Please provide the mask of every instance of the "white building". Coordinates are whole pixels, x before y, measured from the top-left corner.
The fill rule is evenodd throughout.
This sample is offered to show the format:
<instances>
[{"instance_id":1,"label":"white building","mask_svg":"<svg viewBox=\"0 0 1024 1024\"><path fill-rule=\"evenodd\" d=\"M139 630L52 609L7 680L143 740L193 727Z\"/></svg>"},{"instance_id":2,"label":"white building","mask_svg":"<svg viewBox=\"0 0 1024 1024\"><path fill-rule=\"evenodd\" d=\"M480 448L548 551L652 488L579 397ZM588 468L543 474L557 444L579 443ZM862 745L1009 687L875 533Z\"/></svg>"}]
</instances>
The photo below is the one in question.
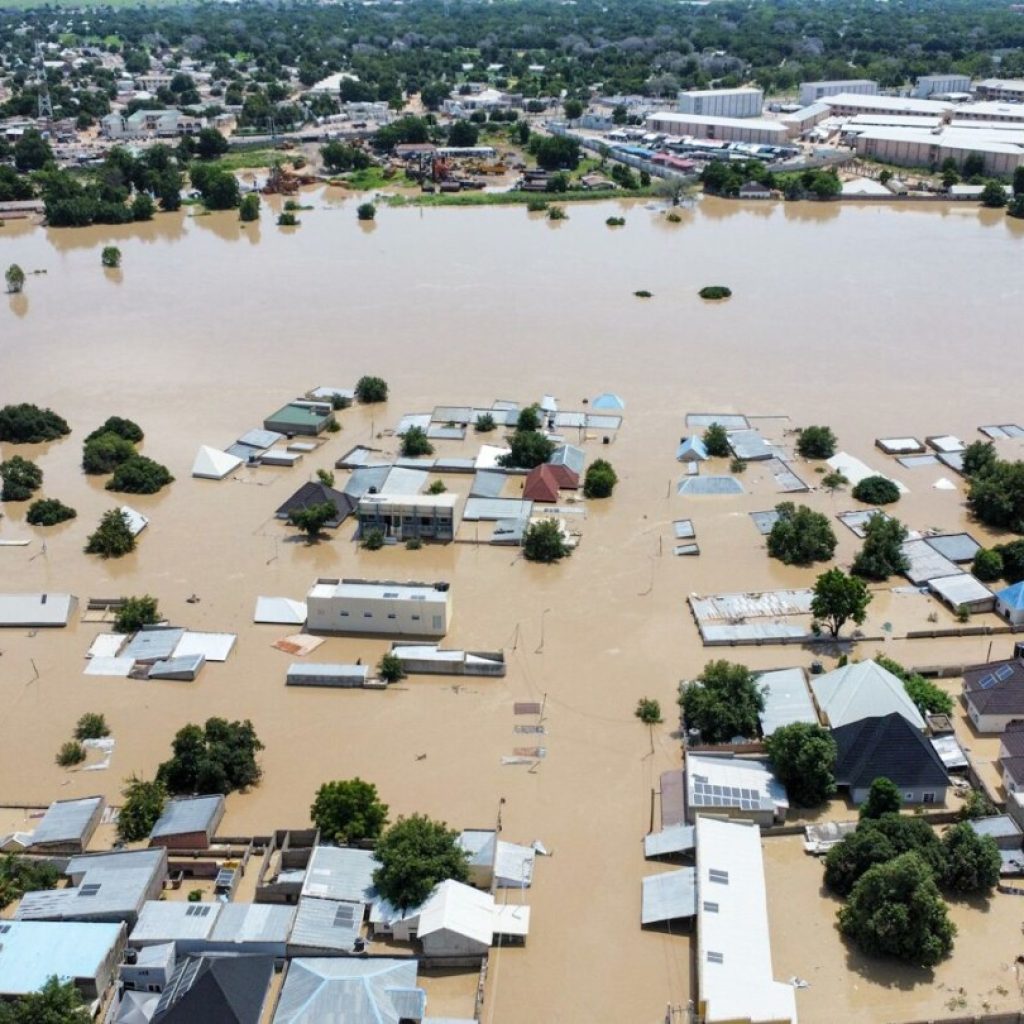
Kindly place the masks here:
<instances>
[{"instance_id":1,"label":"white building","mask_svg":"<svg viewBox=\"0 0 1024 1024\"><path fill-rule=\"evenodd\" d=\"M779 121L789 127L792 135L798 135L812 128L831 114L831 109L825 104L818 101L780 117Z\"/></svg>"},{"instance_id":2,"label":"white building","mask_svg":"<svg viewBox=\"0 0 1024 1024\"><path fill-rule=\"evenodd\" d=\"M800 86L800 103L804 106L812 104L826 97L841 94L878 95L878 83L870 80L834 80L826 81L803 82Z\"/></svg>"},{"instance_id":3,"label":"white building","mask_svg":"<svg viewBox=\"0 0 1024 1024\"><path fill-rule=\"evenodd\" d=\"M397 583L386 581L319 579L307 594L308 626L309 631L345 634L382 634L392 636L413 636L442 637L447 633L451 618L451 594L447 583Z\"/></svg>"},{"instance_id":4,"label":"white building","mask_svg":"<svg viewBox=\"0 0 1024 1024\"><path fill-rule=\"evenodd\" d=\"M980 81L975 85L975 92L979 99L1016 102L1024 102L1024 80L1010 80L993 78Z\"/></svg>"},{"instance_id":5,"label":"white building","mask_svg":"<svg viewBox=\"0 0 1024 1024\"><path fill-rule=\"evenodd\" d=\"M957 106L954 112L954 125L966 122L978 122L989 124L1006 123L1020 127L1024 125L1024 104L995 101L983 101L972 103L966 103Z\"/></svg>"},{"instance_id":6,"label":"white building","mask_svg":"<svg viewBox=\"0 0 1024 1024\"><path fill-rule=\"evenodd\" d=\"M897 116L927 116L947 118L956 106L952 103L921 99L841 92L823 97L821 101L829 106L834 116L850 117L860 114L885 114Z\"/></svg>"},{"instance_id":7,"label":"white building","mask_svg":"<svg viewBox=\"0 0 1024 1024\"><path fill-rule=\"evenodd\" d=\"M858 155L901 166L929 168L939 166L949 157L961 168L969 155L978 154L984 159L984 174L1010 176L1024 161L1024 134L1007 130L1007 125L988 130L947 127L939 133L917 129L881 127L867 130L856 136L855 147Z\"/></svg>"},{"instance_id":8,"label":"white building","mask_svg":"<svg viewBox=\"0 0 1024 1024\"><path fill-rule=\"evenodd\" d=\"M677 111L684 114L694 114L714 117L749 118L760 117L763 107L764 94L762 90L754 88L736 88L732 89L697 90L679 92L677 100Z\"/></svg>"},{"instance_id":9,"label":"white building","mask_svg":"<svg viewBox=\"0 0 1024 1024\"><path fill-rule=\"evenodd\" d=\"M646 120L647 130L682 137L688 136L693 138L772 145L784 145L788 143L789 127L782 122L765 120L758 118L736 118L665 112L649 115Z\"/></svg>"},{"instance_id":10,"label":"white building","mask_svg":"<svg viewBox=\"0 0 1024 1024\"><path fill-rule=\"evenodd\" d=\"M697 853L697 936L698 1012L705 1023L743 1021L752 1024L798 1022L794 986L774 979L760 829L756 825L700 816L696 821Z\"/></svg>"},{"instance_id":11,"label":"white building","mask_svg":"<svg viewBox=\"0 0 1024 1024\"><path fill-rule=\"evenodd\" d=\"M966 75L950 73L919 76L913 89L910 94L914 98L926 99L935 94L966 93L970 91L970 77Z\"/></svg>"}]
</instances>

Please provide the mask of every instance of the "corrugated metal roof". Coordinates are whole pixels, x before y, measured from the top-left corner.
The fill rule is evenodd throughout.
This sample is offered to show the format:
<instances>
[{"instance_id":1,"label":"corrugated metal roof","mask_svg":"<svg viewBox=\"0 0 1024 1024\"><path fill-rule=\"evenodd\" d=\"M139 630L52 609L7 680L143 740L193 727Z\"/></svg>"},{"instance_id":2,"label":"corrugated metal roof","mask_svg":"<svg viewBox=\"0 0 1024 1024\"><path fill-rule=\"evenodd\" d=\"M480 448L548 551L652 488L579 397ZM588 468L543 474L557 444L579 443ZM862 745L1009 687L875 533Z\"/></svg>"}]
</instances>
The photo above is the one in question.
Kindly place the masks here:
<instances>
[{"instance_id":1,"label":"corrugated metal roof","mask_svg":"<svg viewBox=\"0 0 1024 1024\"><path fill-rule=\"evenodd\" d=\"M736 478L729 476L686 477L678 484L677 491L678 495L693 496L726 495L746 493L743 486Z\"/></svg>"},{"instance_id":2,"label":"corrugated metal roof","mask_svg":"<svg viewBox=\"0 0 1024 1024\"><path fill-rule=\"evenodd\" d=\"M3 930L0 960L0 993L11 997L39 991L53 975L63 980L96 978L118 944L122 926L118 923L66 923L4 921L0 926Z\"/></svg>"},{"instance_id":3,"label":"corrugated metal roof","mask_svg":"<svg viewBox=\"0 0 1024 1024\"><path fill-rule=\"evenodd\" d=\"M161 838L170 836L187 834L214 829L223 815L225 803L223 795L211 795L168 800L163 812L153 828L150 838Z\"/></svg>"},{"instance_id":4,"label":"corrugated metal roof","mask_svg":"<svg viewBox=\"0 0 1024 1024\"><path fill-rule=\"evenodd\" d=\"M428 419L435 423L445 424L450 422L460 424L467 424L473 421L474 410L467 406L437 406L433 410Z\"/></svg>"},{"instance_id":5,"label":"corrugated metal roof","mask_svg":"<svg viewBox=\"0 0 1024 1024\"><path fill-rule=\"evenodd\" d=\"M583 473L586 457L585 452L579 447L567 444L563 444L555 448L549 460L550 465L565 465L579 475Z\"/></svg>"},{"instance_id":6,"label":"corrugated metal roof","mask_svg":"<svg viewBox=\"0 0 1024 1024\"><path fill-rule=\"evenodd\" d=\"M376 894L372 879L373 872L378 865L371 851L350 848L319 846L313 849L308 865L301 895L363 903L371 902Z\"/></svg>"},{"instance_id":7,"label":"corrugated metal roof","mask_svg":"<svg viewBox=\"0 0 1024 1024\"><path fill-rule=\"evenodd\" d=\"M381 466L365 466L354 469L342 492L355 498L360 498L374 488L378 494L393 467L389 465Z\"/></svg>"},{"instance_id":8,"label":"corrugated metal roof","mask_svg":"<svg viewBox=\"0 0 1024 1024\"><path fill-rule=\"evenodd\" d=\"M508 478L504 473L482 470L475 473L470 490L470 497L497 498L503 489Z\"/></svg>"},{"instance_id":9,"label":"corrugated metal roof","mask_svg":"<svg viewBox=\"0 0 1024 1024\"><path fill-rule=\"evenodd\" d=\"M121 657L130 657L138 661L147 661L166 660L172 656L176 647L184 635L185 630L180 628L158 628L139 630L121 653Z\"/></svg>"},{"instance_id":10,"label":"corrugated metal roof","mask_svg":"<svg viewBox=\"0 0 1024 1024\"><path fill-rule=\"evenodd\" d=\"M495 521L509 519L527 519L532 509L532 502L515 499L487 498L471 497L467 499L462 518L467 521Z\"/></svg>"},{"instance_id":11,"label":"corrugated metal roof","mask_svg":"<svg viewBox=\"0 0 1024 1024\"><path fill-rule=\"evenodd\" d=\"M203 902L197 903L153 900L145 903L129 939L131 945L147 945L185 940L207 940L212 933L219 913L226 904Z\"/></svg>"},{"instance_id":12,"label":"corrugated metal roof","mask_svg":"<svg viewBox=\"0 0 1024 1024\"><path fill-rule=\"evenodd\" d=\"M429 474L423 470L395 466L388 474L378 493L388 495L415 495L421 493L427 482Z\"/></svg>"},{"instance_id":13,"label":"corrugated metal roof","mask_svg":"<svg viewBox=\"0 0 1024 1024\"><path fill-rule=\"evenodd\" d=\"M252 447L259 449L266 449L284 438L284 434L269 430L255 428L247 432L237 439L237 443Z\"/></svg>"},{"instance_id":14,"label":"corrugated metal roof","mask_svg":"<svg viewBox=\"0 0 1024 1024\"><path fill-rule=\"evenodd\" d=\"M459 426L450 427L445 425L437 424L431 424L427 431L427 438L434 440L460 440L464 439L466 432L465 427Z\"/></svg>"},{"instance_id":15,"label":"corrugated metal roof","mask_svg":"<svg viewBox=\"0 0 1024 1024\"><path fill-rule=\"evenodd\" d=\"M33 845L86 842L95 829L94 818L100 813L106 802L101 795L72 800L56 801L52 803L35 829L32 840Z\"/></svg>"},{"instance_id":16,"label":"corrugated metal roof","mask_svg":"<svg viewBox=\"0 0 1024 1024\"><path fill-rule=\"evenodd\" d=\"M981 546L973 537L966 533L958 533L925 537L924 541L946 558L955 563L970 563Z\"/></svg>"},{"instance_id":17,"label":"corrugated metal roof","mask_svg":"<svg viewBox=\"0 0 1024 1024\"><path fill-rule=\"evenodd\" d=\"M909 564L904 574L916 585L922 585L931 580L946 576L955 576L963 573L962 569L923 540L910 540L901 545L901 551Z\"/></svg>"},{"instance_id":18,"label":"corrugated metal roof","mask_svg":"<svg viewBox=\"0 0 1024 1024\"><path fill-rule=\"evenodd\" d=\"M146 677L150 679L186 680L193 681L206 660L204 654L195 654L182 656L154 662Z\"/></svg>"},{"instance_id":19,"label":"corrugated metal roof","mask_svg":"<svg viewBox=\"0 0 1024 1024\"><path fill-rule=\"evenodd\" d=\"M357 902L340 902L336 900L303 896L299 901L288 945L306 950L318 950L352 952L359 937L365 912L365 904Z\"/></svg>"},{"instance_id":20,"label":"corrugated metal roof","mask_svg":"<svg viewBox=\"0 0 1024 1024\"><path fill-rule=\"evenodd\" d=\"M295 907L243 902L224 904L216 918L210 938L213 943L285 943L296 915Z\"/></svg>"},{"instance_id":21,"label":"corrugated metal roof","mask_svg":"<svg viewBox=\"0 0 1024 1024\"><path fill-rule=\"evenodd\" d=\"M728 443L736 457L745 461L765 460L772 457L772 451L758 430L750 428L728 432Z\"/></svg>"},{"instance_id":22,"label":"corrugated metal roof","mask_svg":"<svg viewBox=\"0 0 1024 1024\"><path fill-rule=\"evenodd\" d=\"M757 678L757 684L764 698L764 708L759 714L762 730L766 737L782 726L797 723L818 724L818 719L806 682L803 670L798 667L761 673Z\"/></svg>"},{"instance_id":23,"label":"corrugated metal roof","mask_svg":"<svg viewBox=\"0 0 1024 1024\"><path fill-rule=\"evenodd\" d=\"M692 851L695 846L695 827L684 824L677 824L647 835L644 840L644 855L649 858L682 853Z\"/></svg>"},{"instance_id":24,"label":"corrugated metal roof","mask_svg":"<svg viewBox=\"0 0 1024 1024\"><path fill-rule=\"evenodd\" d=\"M727 430L749 428L749 422L744 415L722 413L714 414L699 413L686 415L686 426L690 428L706 428L716 423Z\"/></svg>"},{"instance_id":25,"label":"corrugated metal roof","mask_svg":"<svg viewBox=\"0 0 1024 1024\"><path fill-rule=\"evenodd\" d=\"M647 877L642 880L642 902L641 921L643 925L662 923L695 916L697 899L696 886L696 872L694 868L682 868L677 870Z\"/></svg>"},{"instance_id":26,"label":"corrugated metal roof","mask_svg":"<svg viewBox=\"0 0 1024 1024\"><path fill-rule=\"evenodd\" d=\"M426 432L430 424L431 420L430 414L406 414L401 419L395 429L396 435L401 436L405 434L411 429L416 427Z\"/></svg>"}]
</instances>

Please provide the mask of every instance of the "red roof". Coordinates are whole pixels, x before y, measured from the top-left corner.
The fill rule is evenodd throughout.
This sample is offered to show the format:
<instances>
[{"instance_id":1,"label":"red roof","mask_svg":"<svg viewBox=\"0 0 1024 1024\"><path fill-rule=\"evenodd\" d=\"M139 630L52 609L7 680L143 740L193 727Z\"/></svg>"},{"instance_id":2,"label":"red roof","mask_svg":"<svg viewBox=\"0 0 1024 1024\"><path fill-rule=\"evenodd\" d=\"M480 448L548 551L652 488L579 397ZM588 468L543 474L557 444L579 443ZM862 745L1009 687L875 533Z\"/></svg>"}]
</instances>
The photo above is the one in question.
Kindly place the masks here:
<instances>
[{"instance_id":1,"label":"red roof","mask_svg":"<svg viewBox=\"0 0 1024 1024\"><path fill-rule=\"evenodd\" d=\"M543 464L532 470L527 476L524 489L524 498L534 501L543 502L557 502L559 495L559 482L553 466Z\"/></svg>"},{"instance_id":2,"label":"red roof","mask_svg":"<svg viewBox=\"0 0 1024 1024\"><path fill-rule=\"evenodd\" d=\"M553 472L559 488L561 489L576 490L579 486L579 475L572 469L568 466L563 464L549 464L549 467Z\"/></svg>"}]
</instances>

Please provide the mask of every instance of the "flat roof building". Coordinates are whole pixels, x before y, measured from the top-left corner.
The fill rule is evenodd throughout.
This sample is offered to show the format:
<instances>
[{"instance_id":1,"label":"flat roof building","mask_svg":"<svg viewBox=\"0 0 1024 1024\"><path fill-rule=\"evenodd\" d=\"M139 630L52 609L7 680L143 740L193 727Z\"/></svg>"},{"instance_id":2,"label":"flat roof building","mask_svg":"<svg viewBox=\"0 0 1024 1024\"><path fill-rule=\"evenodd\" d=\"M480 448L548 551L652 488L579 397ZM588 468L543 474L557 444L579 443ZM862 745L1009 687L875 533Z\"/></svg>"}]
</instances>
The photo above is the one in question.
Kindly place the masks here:
<instances>
[{"instance_id":1,"label":"flat roof building","mask_svg":"<svg viewBox=\"0 0 1024 1024\"><path fill-rule=\"evenodd\" d=\"M764 672L757 676L756 683L764 698L764 707L759 716L763 734L767 737L780 727L796 723L818 724L818 719L802 668L792 668Z\"/></svg>"},{"instance_id":2,"label":"flat roof building","mask_svg":"<svg viewBox=\"0 0 1024 1024\"><path fill-rule=\"evenodd\" d=\"M56 801L52 803L32 834L31 849L36 852L47 852L80 854L84 852L101 819L106 803L101 795L72 800Z\"/></svg>"},{"instance_id":3,"label":"flat roof building","mask_svg":"<svg viewBox=\"0 0 1024 1024\"><path fill-rule=\"evenodd\" d=\"M399 637L414 636L437 638L445 635L449 629L451 617L451 593L446 583L401 583L386 581L319 579L307 594L307 627L310 631L354 635L375 634Z\"/></svg>"},{"instance_id":4,"label":"flat roof building","mask_svg":"<svg viewBox=\"0 0 1024 1024\"><path fill-rule=\"evenodd\" d=\"M650 114L646 120L647 130L682 137L773 145L787 144L790 128L779 121L771 121L758 118L741 118L665 112Z\"/></svg>"},{"instance_id":5,"label":"flat roof building","mask_svg":"<svg viewBox=\"0 0 1024 1024\"><path fill-rule=\"evenodd\" d=\"M431 495L367 494L358 500L357 513L361 535L372 529L379 529L386 537L402 541L411 539L452 541L459 526L458 495L450 493Z\"/></svg>"},{"instance_id":6,"label":"flat roof building","mask_svg":"<svg viewBox=\"0 0 1024 1024\"><path fill-rule=\"evenodd\" d=\"M755 88L695 90L680 92L677 98L677 109L679 113L734 118L745 118L760 117L763 107L764 95L762 90Z\"/></svg>"},{"instance_id":7,"label":"flat roof building","mask_svg":"<svg viewBox=\"0 0 1024 1024\"><path fill-rule=\"evenodd\" d=\"M1017 133L1005 130L968 129L948 127L939 133L907 128L879 128L865 130L856 138L855 147L857 154L895 165L930 168L937 167L950 158L960 168L969 155L976 153L983 157L986 174L1011 176L1016 168L1024 162L1024 138L1018 140Z\"/></svg>"},{"instance_id":8,"label":"flat roof building","mask_svg":"<svg viewBox=\"0 0 1024 1024\"><path fill-rule=\"evenodd\" d=\"M958 105L954 111L955 122L1007 123L1015 125L1024 130L1024 103L1015 103L1003 101L982 101Z\"/></svg>"},{"instance_id":9,"label":"flat roof building","mask_svg":"<svg viewBox=\"0 0 1024 1024\"><path fill-rule=\"evenodd\" d=\"M841 94L877 95L878 87L877 81L858 79L856 80L840 80L804 82L800 84L800 104L806 106L815 103L826 97Z\"/></svg>"},{"instance_id":10,"label":"flat roof building","mask_svg":"<svg viewBox=\"0 0 1024 1024\"><path fill-rule=\"evenodd\" d=\"M329 424L336 420L330 403L295 401L284 406L266 418L263 424L265 430L278 432L287 436L296 435L316 436L326 430Z\"/></svg>"},{"instance_id":11,"label":"flat roof building","mask_svg":"<svg viewBox=\"0 0 1024 1024\"><path fill-rule=\"evenodd\" d=\"M926 99L935 94L966 93L970 91L970 76L956 73L944 73L918 76L915 85L910 94L914 98Z\"/></svg>"},{"instance_id":12,"label":"flat roof building","mask_svg":"<svg viewBox=\"0 0 1024 1024\"><path fill-rule=\"evenodd\" d=\"M687 754L685 770L687 821L693 825L701 814L725 814L767 826L783 822L789 806L785 788L772 772L766 760L713 754Z\"/></svg>"},{"instance_id":13,"label":"flat roof building","mask_svg":"<svg viewBox=\"0 0 1024 1024\"><path fill-rule=\"evenodd\" d=\"M1024 102L1024 79L1012 80L992 78L980 81L975 84L975 92L979 99L1016 102Z\"/></svg>"},{"instance_id":14,"label":"flat roof building","mask_svg":"<svg viewBox=\"0 0 1024 1024\"><path fill-rule=\"evenodd\" d=\"M221 794L172 799L167 802L150 835L150 846L161 846L174 849L207 849L225 813L225 799Z\"/></svg>"},{"instance_id":15,"label":"flat roof building","mask_svg":"<svg viewBox=\"0 0 1024 1024\"><path fill-rule=\"evenodd\" d=\"M77 599L74 595L54 593L0 593L0 627L25 628L61 627L66 626L77 605Z\"/></svg>"},{"instance_id":16,"label":"flat roof building","mask_svg":"<svg viewBox=\"0 0 1024 1024\"><path fill-rule=\"evenodd\" d=\"M947 117L954 108L954 104L943 102L903 97L882 96L849 92L841 92L827 95L820 100L829 106L835 116L853 116L859 114L885 113L893 115L914 115Z\"/></svg>"}]
</instances>

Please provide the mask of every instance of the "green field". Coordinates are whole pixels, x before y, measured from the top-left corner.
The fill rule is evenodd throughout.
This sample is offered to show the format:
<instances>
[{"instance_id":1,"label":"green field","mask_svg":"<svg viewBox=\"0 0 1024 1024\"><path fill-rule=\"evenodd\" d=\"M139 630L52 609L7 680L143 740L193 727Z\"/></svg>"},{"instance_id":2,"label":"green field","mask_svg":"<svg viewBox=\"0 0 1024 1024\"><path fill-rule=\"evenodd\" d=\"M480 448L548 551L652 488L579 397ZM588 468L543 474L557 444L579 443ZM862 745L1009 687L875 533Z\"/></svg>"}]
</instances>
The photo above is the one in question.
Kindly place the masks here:
<instances>
[{"instance_id":1,"label":"green field","mask_svg":"<svg viewBox=\"0 0 1024 1024\"><path fill-rule=\"evenodd\" d=\"M412 197L398 196L388 197L388 204L394 206L454 206L525 205L530 202L540 200L556 206L565 203L606 201L611 199L646 198L655 194L651 188L621 189L551 193L516 191L493 193L477 191L452 193L425 193Z\"/></svg>"}]
</instances>

